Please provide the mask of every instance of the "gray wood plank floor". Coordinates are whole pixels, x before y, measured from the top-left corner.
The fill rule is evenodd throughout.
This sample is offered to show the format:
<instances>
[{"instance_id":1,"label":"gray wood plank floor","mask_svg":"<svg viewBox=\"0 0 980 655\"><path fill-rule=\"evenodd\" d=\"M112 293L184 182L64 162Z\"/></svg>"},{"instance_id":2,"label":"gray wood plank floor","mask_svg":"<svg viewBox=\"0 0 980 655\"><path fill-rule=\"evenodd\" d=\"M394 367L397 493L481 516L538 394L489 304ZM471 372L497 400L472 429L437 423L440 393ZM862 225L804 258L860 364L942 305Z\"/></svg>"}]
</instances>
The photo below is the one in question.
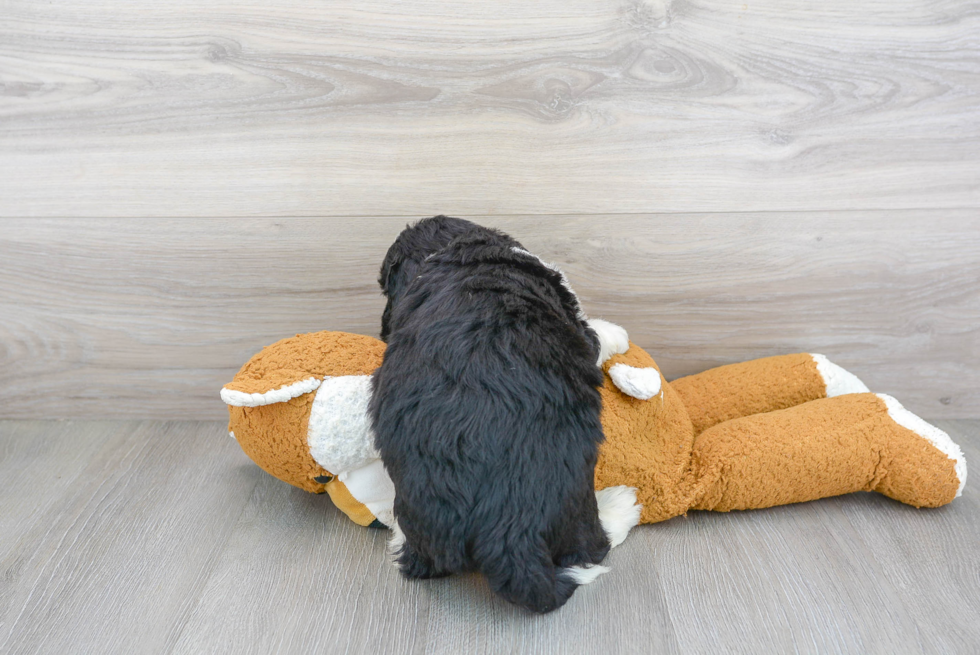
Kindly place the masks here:
<instances>
[{"instance_id":1,"label":"gray wood plank floor","mask_svg":"<svg viewBox=\"0 0 980 655\"><path fill-rule=\"evenodd\" d=\"M423 582L403 581L384 559L385 532L356 527L336 511L325 497L307 495L268 476L248 461L218 422L160 422L2 421L0 433L0 653L44 653L487 653L582 652L977 653L980 647L980 503L969 481L962 498L939 510L915 510L874 494L858 494L782 508L726 514L701 513L638 529L607 560L613 572L577 592L564 609L543 617L528 615L494 598L478 576ZM970 462L980 461L980 420L937 421L961 444Z\"/></svg>"}]
</instances>

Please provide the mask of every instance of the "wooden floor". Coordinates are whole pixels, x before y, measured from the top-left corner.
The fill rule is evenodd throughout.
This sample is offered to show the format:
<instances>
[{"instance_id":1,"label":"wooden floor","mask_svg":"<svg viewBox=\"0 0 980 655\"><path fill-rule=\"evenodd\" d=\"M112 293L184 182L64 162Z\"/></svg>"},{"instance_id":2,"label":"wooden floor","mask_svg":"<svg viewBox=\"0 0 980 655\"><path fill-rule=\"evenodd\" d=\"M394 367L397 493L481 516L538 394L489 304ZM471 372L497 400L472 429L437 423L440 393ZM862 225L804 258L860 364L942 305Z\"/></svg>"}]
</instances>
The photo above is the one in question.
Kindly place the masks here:
<instances>
[{"instance_id":1,"label":"wooden floor","mask_svg":"<svg viewBox=\"0 0 980 655\"><path fill-rule=\"evenodd\" d=\"M384 558L385 532L358 527L341 515L324 496L309 495L268 476L250 462L218 422L78 421L0 421L0 653L441 653L624 652L977 653L980 649L980 500L973 483L949 507L919 511L874 494L858 494L794 506L729 514L697 513L662 524L638 528L606 559L613 571L577 593L563 609L543 617L526 614L493 597L478 576L412 583L402 579ZM937 421L962 446L970 462L980 461L980 420Z\"/></svg>"}]
</instances>

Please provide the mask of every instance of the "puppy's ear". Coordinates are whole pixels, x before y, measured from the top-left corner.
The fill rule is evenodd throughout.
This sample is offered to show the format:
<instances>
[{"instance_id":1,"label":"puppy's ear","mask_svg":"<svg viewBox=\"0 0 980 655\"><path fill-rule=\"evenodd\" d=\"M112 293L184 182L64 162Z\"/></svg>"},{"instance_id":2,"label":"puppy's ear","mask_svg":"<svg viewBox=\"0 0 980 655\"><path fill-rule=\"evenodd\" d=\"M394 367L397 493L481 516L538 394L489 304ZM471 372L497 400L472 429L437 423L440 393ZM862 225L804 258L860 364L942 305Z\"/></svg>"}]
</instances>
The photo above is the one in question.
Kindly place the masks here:
<instances>
[{"instance_id":1,"label":"puppy's ear","mask_svg":"<svg viewBox=\"0 0 980 655\"><path fill-rule=\"evenodd\" d=\"M382 314L381 324L380 339L386 342L390 332L393 307L395 302L401 295L406 282L406 277L402 272L403 264L412 262L405 262L400 248L395 247L399 244L395 244L389 250L382 265L379 277L379 284L383 294L386 298L386 304Z\"/></svg>"},{"instance_id":2,"label":"puppy's ear","mask_svg":"<svg viewBox=\"0 0 980 655\"><path fill-rule=\"evenodd\" d=\"M391 328L392 310L419 272L426 258L445 247L455 238L473 229L480 229L477 225L465 220L439 215L406 226L389 248L382 264L378 279L383 295L388 299L382 316L381 339L386 342Z\"/></svg>"},{"instance_id":3,"label":"puppy's ear","mask_svg":"<svg viewBox=\"0 0 980 655\"><path fill-rule=\"evenodd\" d=\"M404 235L411 230L411 226L407 226L404 230L389 248L383 261L379 274L378 282L382 292L387 300L382 316L381 325L380 339L386 342L391 326L391 317L394 304L401 295L407 282L412 278L406 278L406 268L413 269L411 253L407 249L404 242Z\"/></svg>"},{"instance_id":4,"label":"puppy's ear","mask_svg":"<svg viewBox=\"0 0 980 655\"><path fill-rule=\"evenodd\" d=\"M379 274L378 282L383 294L387 297L392 297L393 286L396 282L401 263L405 259L405 255L400 236L389 248L383 261ZM405 230L409 230L408 225Z\"/></svg>"}]
</instances>

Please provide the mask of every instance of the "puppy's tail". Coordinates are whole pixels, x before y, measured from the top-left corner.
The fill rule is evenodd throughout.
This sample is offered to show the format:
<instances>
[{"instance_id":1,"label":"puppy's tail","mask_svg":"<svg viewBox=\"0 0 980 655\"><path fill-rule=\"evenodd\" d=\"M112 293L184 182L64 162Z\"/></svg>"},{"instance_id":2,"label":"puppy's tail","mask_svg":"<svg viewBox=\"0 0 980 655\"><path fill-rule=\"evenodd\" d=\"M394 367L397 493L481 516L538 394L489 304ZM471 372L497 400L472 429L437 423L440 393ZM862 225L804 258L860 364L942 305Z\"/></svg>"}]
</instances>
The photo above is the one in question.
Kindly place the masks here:
<instances>
[{"instance_id":1,"label":"puppy's tail","mask_svg":"<svg viewBox=\"0 0 980 655\"><path fill-rule=\"evenodd\" d=\"M483 558L481 569L493 590L506 600L534 612L545 613L558 609L570 598L578 586L591 582L610 569L602 566L575 566L561 569L555 568L543 545L539 548L516 549L512 547L501 548L490 556Z\"/></svg>"}]
</instances>

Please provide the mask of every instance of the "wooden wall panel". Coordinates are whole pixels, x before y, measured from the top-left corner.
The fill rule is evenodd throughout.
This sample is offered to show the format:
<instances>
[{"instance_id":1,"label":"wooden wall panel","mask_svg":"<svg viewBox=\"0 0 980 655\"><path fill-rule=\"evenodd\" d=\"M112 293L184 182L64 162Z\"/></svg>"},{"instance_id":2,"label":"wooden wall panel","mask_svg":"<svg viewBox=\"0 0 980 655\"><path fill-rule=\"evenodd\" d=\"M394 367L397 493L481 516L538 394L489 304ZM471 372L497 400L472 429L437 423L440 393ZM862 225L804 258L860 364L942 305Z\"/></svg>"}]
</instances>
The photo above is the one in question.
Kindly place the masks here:
<instances>
[{"instance_id":1,"label":"wooden wall panel","mask_svg":"<svg viewBox=\"0 0 980 655\"><path fill-rule=\"evenodd\" d=\"M314 3L308 0L125 2L118 0L7 0L0 15L0 216L355 216L457 213L492 215L977 207L980 202L980 14L973 3L950 0L758 0L502 1L465 3L436 0Z\"/></svg>"},{"instance_id":2,"label":"wooden wall panel","mask_svg":"<svg viewBox=\"0 0 980 655\"><path fill-rule=\"evenodd\" d=\"M930 418L980 416L980 211L940 211L584 216L471 217L510 232L535 252L562 265L590 313L623 324L637 343L651 351L669 378L749 358L796 351L822 352L862 377L873 390L894 394L912 410ZM382 301L374 278L385 251L408 218L96 220L0 219L0 417L100 417L223 418L218 390L250 355L268 343L299 332L330 328L376 335Z\"/></svg>"}]
</instances>

